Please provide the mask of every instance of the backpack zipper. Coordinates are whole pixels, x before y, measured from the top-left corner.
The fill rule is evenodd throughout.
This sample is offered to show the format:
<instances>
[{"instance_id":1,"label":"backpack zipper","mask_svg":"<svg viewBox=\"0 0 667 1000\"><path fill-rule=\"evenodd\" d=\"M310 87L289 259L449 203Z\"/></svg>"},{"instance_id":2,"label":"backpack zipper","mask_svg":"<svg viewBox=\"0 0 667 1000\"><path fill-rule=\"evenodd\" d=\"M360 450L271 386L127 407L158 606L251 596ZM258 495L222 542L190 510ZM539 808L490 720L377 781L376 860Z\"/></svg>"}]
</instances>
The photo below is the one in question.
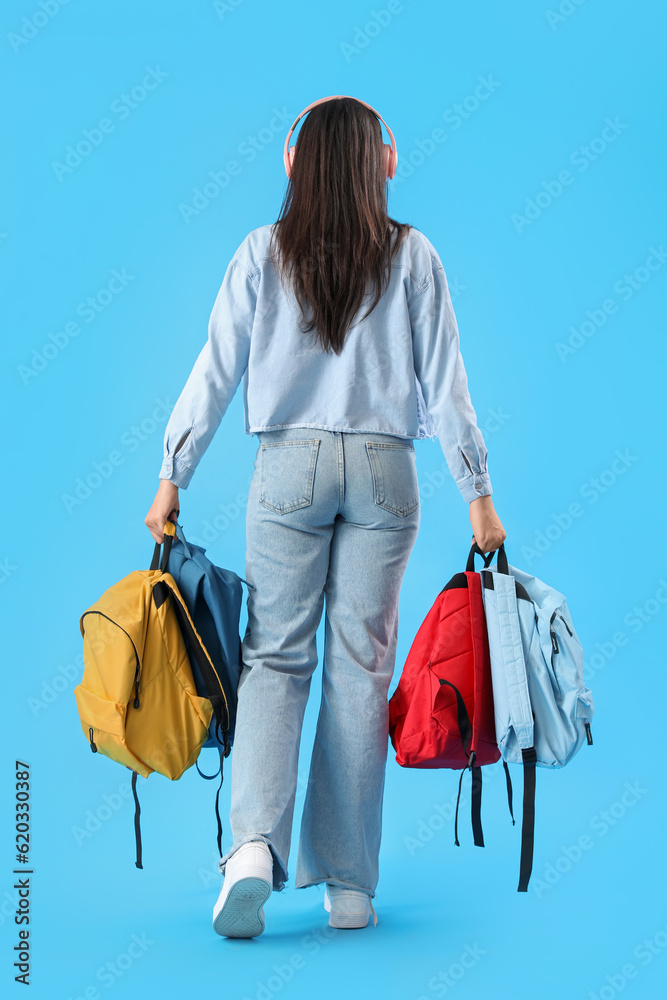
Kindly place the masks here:
<instances>
[{"instance_id":1,"label":"backpack zipper","mask_svg":"<svg viewBox=\"0 0 667 1000\"><path fill-rule=\"evenodd\" d=\"M554 611L549 622L549 629L552 647L551 662L551 677L556 686L560 698L561 692L560 685L556 673L554 663L554 653L559 653L559 647L553 623L557 613L558 612Z\"/></svg>"},{"instance_id":2,"label":"backpack zipper","mask_svg":"<svg viewBox=\"0 0 667 1000\"><path fill-rule=\"evenodd\" d=\"M549 625L553 653L559 653L559 648L553 623L555 617L558 616L563 622L570 636L574 635L573 634L563 616L555 610L551 617Z\"/></svg>"},{"instance_id":3,"label":"backpack zipper","mask_svg":"<svg viewBox=\"0 0 667 1000\"><path fill-rule=\"evenodd\" d=\"M98 749L94 741L93 736L94 731L92 726L89 727L89 739L92 753L98 752Z\"/></svg>"},{"instance_id":4,"label":"backpack zipper","mask_svg":"<svg viewBox=\"0 0 667 1000\"><path fill-rule=\"evenodd\" d=\"M133 702L133 708L140 708L139 689L139 681L141 665L135 643L125 629L115 621L101 611L94 610L85 612L82 619L88 614L98 614L103 617L122 630L126 634L132 645L135 653L136 661L135 676L134 680L135 696Z\"/></svg>"},{"instance_id":5,"label":"backpack zipper","mask_svg":"<svg viewBox=\"0 0 667 1000\"><path fill-rule=\"evenodd\" d=\"M559 653L559 648L553 624L554 619L557 613L558 612L554 611L550 619L549 626L550 635L552 646L552 653Z\"/></svg>"},{"instance_id":6,"label":"backpack zipper","mask_svg":"<svg viewBox=\"0 0 667 1000\"><path fill-rule=\"evenodd\" d=\"M564 624L570 636L574 635L573 634L564 618L560 613L557 617L560 617Z\"/></svg>"}]
</instances>

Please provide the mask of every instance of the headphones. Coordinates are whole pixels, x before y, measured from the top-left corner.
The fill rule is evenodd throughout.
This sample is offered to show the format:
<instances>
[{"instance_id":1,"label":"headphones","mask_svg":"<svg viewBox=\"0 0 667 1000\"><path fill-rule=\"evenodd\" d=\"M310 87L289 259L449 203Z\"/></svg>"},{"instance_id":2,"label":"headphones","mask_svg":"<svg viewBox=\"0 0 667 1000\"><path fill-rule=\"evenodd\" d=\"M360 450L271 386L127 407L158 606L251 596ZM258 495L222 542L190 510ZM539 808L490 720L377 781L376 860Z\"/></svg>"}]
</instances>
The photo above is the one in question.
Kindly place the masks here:
<instances>
[{"instance_id":1,"label":"headphones","mask_svg":"<svg viewBox=\"0 0 667 1000\"><path fill-rule=\"evenodd\" d=\"M383 143L383 151L384 171L388 180L395 176L397 164L397 152L396 143L392 131L378 112L367 103L356 98L352 98L371 110L384 125L391 139L391 145ZM304 109L294 122L290 129L285 141L284 150L284 164L288 179L291 174L291 169L295 154L296 146L289 146L289 140L299 121L314 107L327 101L338 99L350 95L335 95L317 100Z\"/></svg>"}]
</instances>

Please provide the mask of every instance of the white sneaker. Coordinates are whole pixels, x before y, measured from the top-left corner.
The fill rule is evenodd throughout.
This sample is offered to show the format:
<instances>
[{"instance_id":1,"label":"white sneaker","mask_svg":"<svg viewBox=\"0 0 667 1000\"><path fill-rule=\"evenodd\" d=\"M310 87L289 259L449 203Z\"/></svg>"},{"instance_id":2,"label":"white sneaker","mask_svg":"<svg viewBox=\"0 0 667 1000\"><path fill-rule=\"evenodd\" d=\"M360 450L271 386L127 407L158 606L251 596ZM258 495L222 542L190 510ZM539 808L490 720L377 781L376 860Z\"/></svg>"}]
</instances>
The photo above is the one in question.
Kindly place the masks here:
<instances>
[{"instance_id":1,"label":"white sneaker","mask_svg":"<svg viewBox=\"0 0 667 1000\"><path fill-rule=\"evenodd\" d=\"M221 936L248 938L261 934L265 927L263 906L273 890L273 858L268 845L262 841L250 841L240 846L226 863L223 886L213 911L213 929Z\"/></svg>"},{"instance_id":2,"label":"white sneaker","mask_svg":"<svg viewBox=\"0 0 667 1000\"><path fill-rule=\"evenodd\" d=\"M334 884L326 883L324 899L325 910L330 913L329 926L343 928L362 928L367 926L372 911L374 919L374 926L377 926L377 916L370 895L364 891L353 890Z\"/></svg>"}]
</instances>

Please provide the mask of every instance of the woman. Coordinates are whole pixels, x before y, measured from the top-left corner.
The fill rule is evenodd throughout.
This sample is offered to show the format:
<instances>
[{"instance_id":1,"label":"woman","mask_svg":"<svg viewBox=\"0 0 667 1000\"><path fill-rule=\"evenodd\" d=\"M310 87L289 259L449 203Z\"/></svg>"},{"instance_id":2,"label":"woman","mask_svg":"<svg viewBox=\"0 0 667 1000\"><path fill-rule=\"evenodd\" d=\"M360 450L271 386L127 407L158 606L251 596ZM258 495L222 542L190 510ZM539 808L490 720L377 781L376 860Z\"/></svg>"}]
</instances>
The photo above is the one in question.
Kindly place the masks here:
<instances>
[{"instance_id":1,"label":"woman","mask_svg":"<svg viewBox=\"0 0 667 1000\"><path fill-rule=\"evenodd\" d=\"M470 398L446 276L436 250L420 231L387 216L386 183L396 168L396 145L384 145L379 115L364 102L340 96L315 102L294 122L284 147L289 182L278 222L253 230L234 253L214 305L205 343L166 427L159 489L145 521L156 541L162 542L164 522L179 512L179 488L185 489L242 379L246 432L259 437L247 508L248 625L243 643L232 767L231 811L232 847L218 864L225 881L214 910L214 930L227 937L252 937L264 931L264 901L286 884L303 715L317 658L316 633L326 598L322 696L300 831L295 887L325 883L325 902L331 927L362 927L368 924L377 882L388 731L388 691L395 664L400 586L420 525L420 505L413 439L437 435L450 471L469 510L474 539L485 553L497 549L507 536L492 503L486 448ZM288 148L290 134L308 111L295 147Z\"/></svg>"}]
</instances>

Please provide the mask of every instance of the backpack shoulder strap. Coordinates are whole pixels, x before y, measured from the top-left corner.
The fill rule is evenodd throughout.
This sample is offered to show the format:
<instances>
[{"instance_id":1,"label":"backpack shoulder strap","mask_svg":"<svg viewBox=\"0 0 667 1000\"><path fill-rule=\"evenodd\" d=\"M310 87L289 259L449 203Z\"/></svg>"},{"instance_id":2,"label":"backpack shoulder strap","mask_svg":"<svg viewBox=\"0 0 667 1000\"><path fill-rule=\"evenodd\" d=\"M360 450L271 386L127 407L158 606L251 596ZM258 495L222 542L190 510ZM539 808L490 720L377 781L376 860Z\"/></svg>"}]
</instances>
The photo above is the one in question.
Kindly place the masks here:
<instances>
[{"instance_id":1,"label":"backpack shoulder strap","mask_svg":"<svg viewBox=\"0 0 667 1000\"><path fill-rule=\"evenodd\" d=\"M512 723L522 755L524 786L519 883L517 891L526 891L532 870L534 847L536 752L534 745L534 720L530 699L526 666L518 612L515 579L503 571L484 570L491 575L493 595L502 644L502 659ZM508 769L504 761L507 782L508 800L514 825L511 802L511 786Z\"/></svg>"},{"instance_id":2,"label":"backpack shoulder strap","mask_svg":"<svg viewBox=\"0 0 667 1000\"><path fill-rule=\"evenodd\" d=\"M503 656L503 668L506 680L512 723L520 747L531 748L534 744L534 722L529 693L527 673L523 648L517 603L515 582L513 578L502 573L492 572L493 589L501 636Z\"/></svg>"}]
</instances>

